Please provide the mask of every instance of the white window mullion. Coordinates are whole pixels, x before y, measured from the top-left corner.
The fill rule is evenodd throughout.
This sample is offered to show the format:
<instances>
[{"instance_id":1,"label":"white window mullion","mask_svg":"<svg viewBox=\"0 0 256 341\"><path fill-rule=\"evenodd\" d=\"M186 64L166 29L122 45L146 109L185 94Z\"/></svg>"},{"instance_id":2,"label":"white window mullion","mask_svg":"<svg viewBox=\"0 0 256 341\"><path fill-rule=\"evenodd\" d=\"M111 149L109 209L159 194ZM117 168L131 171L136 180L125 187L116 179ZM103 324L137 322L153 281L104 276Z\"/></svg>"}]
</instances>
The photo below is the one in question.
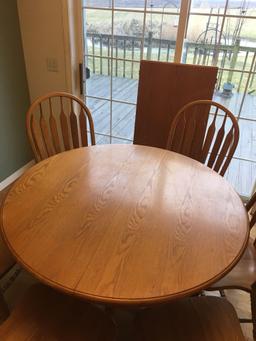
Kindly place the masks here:
<instances>
[{"instance_id":1,"label":"white window mullion","mask_svg":"<svg viewBox=\"0 0 256 341\"><path fill-rule=\"evenodd\" d=\"M186 34L186 30L189 16L189 12L190 8L191 0L181 0L181 5L179 19L177 35L176 40L176 45L174 58L174 62L178 63L181 62L182 54L184 39Z\"/></svg>"},{"instance_id":2,"label":"white window mullion","mask_svg":"<svg viewBox=\"0 0 256 341\"><path fill-rule=\"evenodd\" d=\"M249 86L251 80L252 74L255 64L256 57L256 53L254 53L250 68L248 77L246 83L243 95L240 106L237 118L238 122L240 119L241 113L244 105L245 97L246 97Z\"/></svg>"},{"instance_id":3,"label":"white window mullion","mask_svg":"<svg viewBox=\"0 0 256 341\"><path fill-rule=\"evenodd\" d=\"M111 46L111 55L110 80L110 132L109 130L110 138L110 145L112 142L112 135L113 117L113 61L114 63L113 57L114 57L113 53L114 37L114 12L115 0L112 0L111 22L111 41L112 39Z\"/></svg>"},{"instance_id":4,"label":"white window mullion","mask_svg":"<svg viewBox=\"0 0 256 341\"><path fill-rule=\"evenodd\" d=\"M229 0L226 0L226 2L223 16L222 20L221 27L219 34L219 38L218 41L216 45L216 50L215 57L213 59L212 65L215 66L217 66L219 54L219 52L221 45L221 39L223 32L225 22L226 18L226 14L228 9Z\"/></svg>"},{"instance_id":5,"label":"white window mullion","mask_svg":"<svg viewBox=\"0 0 256 341\"><path fill-rule=\"evenodd\" d=\"M143 21L142 39L141 46L140 59L143 59L144 53L145 38L146 22L146 16L147 4L147 0L145 0L144 6Z\"/></svg>"}]
</instances>

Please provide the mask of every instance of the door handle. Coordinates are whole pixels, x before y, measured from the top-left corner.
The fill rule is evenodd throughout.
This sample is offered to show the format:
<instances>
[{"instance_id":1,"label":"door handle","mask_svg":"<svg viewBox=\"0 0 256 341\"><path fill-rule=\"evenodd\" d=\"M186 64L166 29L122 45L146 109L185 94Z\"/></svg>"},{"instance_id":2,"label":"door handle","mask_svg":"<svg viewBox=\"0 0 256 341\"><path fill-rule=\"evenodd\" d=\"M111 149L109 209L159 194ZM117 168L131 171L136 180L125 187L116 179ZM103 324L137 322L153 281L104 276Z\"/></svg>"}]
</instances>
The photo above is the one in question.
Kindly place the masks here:
<instances>
[{"instance_id":1,"label":"door handle","mask_svg":"<svg viewBox=\"0 0 256 341\"><path fill-rule=\"evenodd\" d=\"M80 94L83 95L83 63L79 63L79 78L80 90Z\"/></svg>"}]
</instances>

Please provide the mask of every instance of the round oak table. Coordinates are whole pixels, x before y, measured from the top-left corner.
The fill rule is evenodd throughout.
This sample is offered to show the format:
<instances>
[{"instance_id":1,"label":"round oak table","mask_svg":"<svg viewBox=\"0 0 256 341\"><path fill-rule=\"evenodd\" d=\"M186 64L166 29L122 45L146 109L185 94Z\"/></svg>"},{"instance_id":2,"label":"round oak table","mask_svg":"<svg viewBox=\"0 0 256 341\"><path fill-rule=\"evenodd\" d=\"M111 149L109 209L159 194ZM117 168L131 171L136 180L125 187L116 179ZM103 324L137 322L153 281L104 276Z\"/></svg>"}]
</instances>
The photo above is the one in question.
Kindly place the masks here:
<instances>
[{"instance_id":1,"label":"round oak table","mask_svg":"<svg viewBox=\"0 0 256 341\"><path fill-rule=\"evenodd\" d=\"M226 180L210 169L196 161L172 152L156 148L132 145L102 145L77 149L59 154L41 162L30 169L14 184L5 201L2 211L2 232L9 247L19 262L34 275L44 282L63 291L96 301L125 304L147 304L165 301L193 293L208 286L226 273L237 263L245 248L249 232L247 214L239 197Z\"/></svg>"}]
</instances>

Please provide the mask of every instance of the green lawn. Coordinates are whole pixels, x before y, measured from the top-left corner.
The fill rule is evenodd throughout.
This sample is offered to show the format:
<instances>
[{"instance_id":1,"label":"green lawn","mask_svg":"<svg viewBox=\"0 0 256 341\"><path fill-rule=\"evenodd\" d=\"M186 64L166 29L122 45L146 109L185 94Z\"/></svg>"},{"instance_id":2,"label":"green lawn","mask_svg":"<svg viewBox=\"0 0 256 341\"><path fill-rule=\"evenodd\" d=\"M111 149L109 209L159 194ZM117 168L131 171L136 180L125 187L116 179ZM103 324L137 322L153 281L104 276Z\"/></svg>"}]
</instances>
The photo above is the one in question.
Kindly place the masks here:
<instances>
[{"instance_id":1,"label":"green lawn","mask_svg":"<svg viewBox=\"0 0 256 341\"><path fill-rule=\"evenodd\" d=\"M84 12L88 28L93 28L99 32L97 33L111 33L112 17L111 11L103 10L86 9ZM114 13L114 24L115 30L114 34L120 34L120 30L126 29L132 21L136 20L138 23L138 34L143 32L142 31L144 17L143 12L139 13L127 12L121 12L119 11ZM205 29L208 18L209 9L200 9L200 8L195 11L199 13L204 13L207 15L190 15L187 38L190 40L195 40ZM178 21L178 15L172 15L164 14L163 19L163 31L167 38L171 39L170 35L176 34ZM243 25L240 35L242 39L246 39L256 41L255 19L245 19ZM150 28L152 23L156 39L159 35L159 28L162 23L162 14L153 14L147 13L146 18L146 27ZM224 33L227 35L233 33L237 23L237 18L227 18L224 27ZM246 14L249 16L256 16L256 9L249 9ZM238 10L229 10L228 14L238 14ZM212 25L216 24L217 17L212 17L211 20ZM221 18L219 22L219 28L221 25ZM156 11L159 9L153 9Z\"/></svg>"}]
</instances>

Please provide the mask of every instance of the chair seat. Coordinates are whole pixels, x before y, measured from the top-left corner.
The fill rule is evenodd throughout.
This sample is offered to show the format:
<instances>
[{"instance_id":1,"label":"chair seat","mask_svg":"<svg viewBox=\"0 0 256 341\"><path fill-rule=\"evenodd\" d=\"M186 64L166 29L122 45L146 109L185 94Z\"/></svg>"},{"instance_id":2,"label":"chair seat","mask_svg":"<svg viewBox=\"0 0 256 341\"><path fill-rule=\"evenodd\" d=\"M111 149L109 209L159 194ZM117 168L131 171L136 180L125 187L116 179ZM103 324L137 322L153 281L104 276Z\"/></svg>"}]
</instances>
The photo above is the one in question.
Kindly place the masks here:
<instances>
[{"instance_id":1,"label":"chair seat","mask_svg":"<svg viewBox=\"0 0 256 341\"><path fill-rule=\"evenodd\" d=\"M104 312L97 308L80 300L75 299L71 296L59 293L52 289L39 284L36 284L30 288L21 302L15 307L10 316L0 327L0 340L11 341L23 341L27 340L36 341L40 340L55 341L78 341L82 340L91 341L107 341L114 340L115 336L115 327L112 321Z\"/></svg>"},{"instance_id":2,"label":"chair seat","mask_svg":"<svg viewBox=\"0 0 256 341\"><path fill-rule=\"evenodd\" d=\"M149 310L145 310L139 314L135 322L136 334L136 341L225 341L245 341L236 313L232 305L226 299L217 297L211 297L197 297L182 299L160 307L156 307Z\"/></svg>"},{"instance_id":3,"label":"chair seat","mask_svg":"<svg viewBox=\"0 0 256 341\"><path fill-rule=\"evenodd\" d=\"M215 283L209 288L206 290L212 290L229 289L233 288L240 289L250 292L251 290L251 286L256 280L256 250L254 244L253 246L254 240L250 238L246 249L242 257L236 266L225 276L220 280Z\"/></svg>"}]
</instances>

